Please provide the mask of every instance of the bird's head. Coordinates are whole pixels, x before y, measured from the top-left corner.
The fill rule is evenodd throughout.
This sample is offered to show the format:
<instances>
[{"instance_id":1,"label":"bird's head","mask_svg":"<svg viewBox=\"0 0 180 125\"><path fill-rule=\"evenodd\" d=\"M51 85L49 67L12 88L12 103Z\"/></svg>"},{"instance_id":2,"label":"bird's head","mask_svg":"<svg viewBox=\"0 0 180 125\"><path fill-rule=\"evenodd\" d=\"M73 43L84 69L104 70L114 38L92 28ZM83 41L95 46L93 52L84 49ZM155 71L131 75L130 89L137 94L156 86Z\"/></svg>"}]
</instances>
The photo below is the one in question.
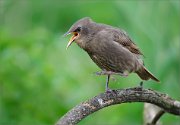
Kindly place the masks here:
<instances>
[{"instance_id":1,"label":"bird's head","mask_svg":"<svg viewBox=\"0 0 180 125\"><path fill-rule=\"evenodd\" d=\"M78 44L82 44L77 42L79 41L78 40L80 41L81 40L87 36L89 32L89 29L88 29L90 25L92 22L91 18L87 17L83 18L79 20L71 26L71 27L68 31L68 32L63 35L66 36L71 34L73 35L70 39L67 45L66 49L68 49L68 48L74 41L78 43Z\"/></svg>"}]
</instances>

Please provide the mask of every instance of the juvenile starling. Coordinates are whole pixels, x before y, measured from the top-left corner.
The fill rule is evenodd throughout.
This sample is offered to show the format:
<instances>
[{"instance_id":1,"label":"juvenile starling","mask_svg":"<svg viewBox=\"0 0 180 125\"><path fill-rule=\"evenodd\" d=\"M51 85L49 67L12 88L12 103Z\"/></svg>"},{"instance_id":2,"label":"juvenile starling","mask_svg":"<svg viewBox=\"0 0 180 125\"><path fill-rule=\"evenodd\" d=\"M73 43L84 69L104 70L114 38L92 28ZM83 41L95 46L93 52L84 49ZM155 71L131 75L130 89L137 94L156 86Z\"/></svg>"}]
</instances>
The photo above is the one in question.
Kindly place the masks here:
<instances>
[{"instance_id":1,"label":"juvenile starling","mask_svg":"<svg viewBox=\"0 0 180 125\"><path fill-rule=\"evenodd\" d=\"M118 74L122 76L128 76L129 73L133 72L137 73L139 77L143 80L147 80L151 79L158 82L160 81L151 73L146 69L141 58L142 54L143 55L136 45L130 38L125 31L121 30L121 29L104 24L94 22L91 18L87 17L86 17L79 20L75 23L73 24L69 30L65 35L73 34L67 46L67 48L74 42L76 42L78 46L86 51L90 57L90 58L103 70L97 74L102 75L107 75L106 87L106 91L109 91L108 85L110 77L110 75Z\"/></svg>"}]
</instances>

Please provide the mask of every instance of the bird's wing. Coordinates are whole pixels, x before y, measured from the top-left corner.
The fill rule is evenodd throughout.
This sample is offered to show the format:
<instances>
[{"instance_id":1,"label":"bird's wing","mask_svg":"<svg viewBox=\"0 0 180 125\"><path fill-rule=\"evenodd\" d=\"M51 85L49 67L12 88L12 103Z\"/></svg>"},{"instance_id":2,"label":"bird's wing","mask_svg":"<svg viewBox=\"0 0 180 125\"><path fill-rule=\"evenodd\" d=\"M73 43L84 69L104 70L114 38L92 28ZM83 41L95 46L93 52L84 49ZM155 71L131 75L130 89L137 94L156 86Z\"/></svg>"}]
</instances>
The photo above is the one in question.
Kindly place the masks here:
<instances>
[{"instance_id":1,"label":"bird's wing","mask_svg":"<svg viewBox=\"0 0 180 125\"><path fill-rule=\"evenodd\" d=\"M117 31L112 31L113 36L113 40L118 43L122 45L122 46L126 48L131 52L138 55L144 55L142 53L136 45L129 37L124 31L119 31L115 30Z\"/></svg>"}]
</instances>

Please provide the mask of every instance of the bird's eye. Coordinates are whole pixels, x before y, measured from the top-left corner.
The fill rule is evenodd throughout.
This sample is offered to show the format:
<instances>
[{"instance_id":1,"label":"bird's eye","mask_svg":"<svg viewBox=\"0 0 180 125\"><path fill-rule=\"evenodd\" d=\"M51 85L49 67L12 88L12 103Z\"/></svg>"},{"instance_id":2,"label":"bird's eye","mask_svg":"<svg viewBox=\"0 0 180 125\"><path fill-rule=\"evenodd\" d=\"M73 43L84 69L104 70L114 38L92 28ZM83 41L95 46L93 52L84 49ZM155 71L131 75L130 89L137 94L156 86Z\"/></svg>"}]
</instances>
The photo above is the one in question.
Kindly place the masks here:
<instances>
[{"instance_id":1,"label":"bird's eye","mask_svg":"<svg viewBox=\"0 0 180 125\"><path fill-rule=\"evenodd\" d=\"M81 31L81 27L79 27L74 31L76 32L80 32Z\"/></svg>"}]
</instances>

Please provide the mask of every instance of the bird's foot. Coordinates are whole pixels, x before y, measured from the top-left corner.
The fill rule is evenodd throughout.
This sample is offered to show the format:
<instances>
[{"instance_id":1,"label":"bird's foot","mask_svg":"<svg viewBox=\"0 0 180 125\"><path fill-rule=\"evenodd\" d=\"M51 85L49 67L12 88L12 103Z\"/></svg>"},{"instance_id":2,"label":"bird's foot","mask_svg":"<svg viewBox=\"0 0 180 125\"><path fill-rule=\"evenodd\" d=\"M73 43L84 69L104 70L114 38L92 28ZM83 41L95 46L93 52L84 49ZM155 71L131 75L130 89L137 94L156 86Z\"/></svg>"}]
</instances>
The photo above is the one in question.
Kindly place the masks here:
<instances>
[{"instance_id":1,"label":"bird's foot","mask_svg":"<svg viewBox=\"0 0 180 125\"><path fill-rule=\"evenodd\" d=\"M111 94L114 98L116 95L115 91L109 88L107 88L105 92L108 96L111 96Z\"/></svg>"},{"instance_id":2,"label":"bird's foot","mask_svg":"<svg viewBox=\"0 0 180 125\"><path fill-rule=\"evenodd\" d=\"M128 76L128 74L124 72L124 73L117 72L107 71L103 70L99 72L94 73L97 75L117 75L124 76L124 77Z\"/></svg>"},{"instance_id":3,"label":"bird's foot","mask_svg":"<svg viewBox=\"0 0 180 125\"><path fill-rule=\"evenodd\" d=\"M140 82L140 87L143 88L143 81Z\"/></svg>"},{"instance_id":4,"label":"bird's foot","mask_svg":"<svg viewBox=\"0 0 180 125\"><path fill-rule=\"evenodd\" d=\"M108 87L105 91L106 93L110 93L114 91L113 90L109 88Z\"/></svg>"},{"instance_id":5,"label":"bird's foot","mask_svg":"<svg viewBox=\"0 0 180 125\"><path fill-rule=\"evenodd\" d=\"M139 86L137 86L138 91L139 90L142 90L143 88L143 81L141 81Z\"/></svg>"},{"instance_id":6,"label":"bird's foot","mask_svg":"<svg viewBox=\"0 0 180 125\"><path fill-rule=\"evenodd\" d=\"M111 75L110 72L111 71L107 71L103 70L95 73L97 74L95 75Z\"/></svg>"}]
</instances>

